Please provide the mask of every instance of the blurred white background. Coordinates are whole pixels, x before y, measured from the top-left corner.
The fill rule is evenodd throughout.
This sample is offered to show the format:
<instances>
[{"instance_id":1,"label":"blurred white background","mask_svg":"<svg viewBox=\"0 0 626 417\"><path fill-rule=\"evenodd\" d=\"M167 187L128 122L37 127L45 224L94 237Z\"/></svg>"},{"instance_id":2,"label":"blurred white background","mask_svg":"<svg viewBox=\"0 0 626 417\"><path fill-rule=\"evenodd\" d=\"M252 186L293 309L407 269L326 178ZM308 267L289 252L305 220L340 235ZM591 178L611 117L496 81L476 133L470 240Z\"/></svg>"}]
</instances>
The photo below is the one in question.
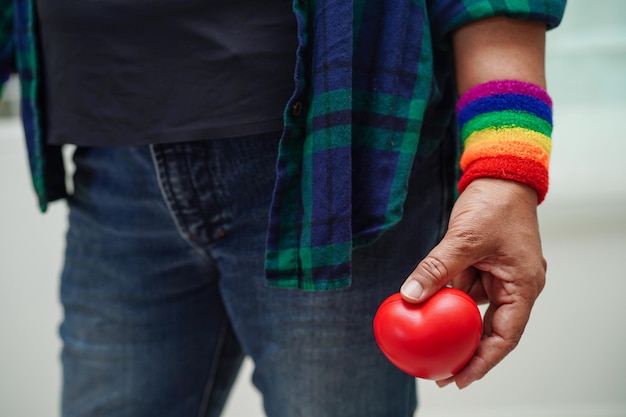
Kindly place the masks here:
<instances>
[{"instance_id":1,"label":"blurred white background","mask_svg":"<svg viewBox=\"0 0 626 417\"><path fill-rule=\"evenodd\" d=\"M463 391L450 387L439 390L432 382L422 381L419 386L421 408L417 415L428 417L518 417L626 417L626 273L621 261L626 255L626 139L622 123L626 122L626 0L570 0L562 27L548 35L548 73L549 89L555 102L555 125L550 194L540 209L545 254L549 262L547 287L539 300L521 345L483 380ZM8 87L0 128L0 417L58 416L60 379L58 326L61 318L57 287L62 255L66 210L63 204L53 204L46 216L39 214L31 188L19 121L5 114L17 112L13 102L17 95L14 83ZM246 361L226 409L225 417L262 417L261 400L250 382L251 364Z\"/></svg>"}]
</instances>

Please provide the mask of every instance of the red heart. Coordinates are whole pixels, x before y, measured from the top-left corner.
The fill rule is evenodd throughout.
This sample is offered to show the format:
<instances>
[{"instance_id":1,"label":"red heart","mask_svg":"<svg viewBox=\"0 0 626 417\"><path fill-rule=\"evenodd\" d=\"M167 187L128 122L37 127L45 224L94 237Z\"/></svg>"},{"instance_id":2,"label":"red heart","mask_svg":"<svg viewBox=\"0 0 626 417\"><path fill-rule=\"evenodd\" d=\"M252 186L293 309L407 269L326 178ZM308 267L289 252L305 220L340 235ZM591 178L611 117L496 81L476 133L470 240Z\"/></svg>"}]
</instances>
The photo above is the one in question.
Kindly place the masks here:
<instances>
[{"instance_id":1,"label":"red heart","mask_svg":"<svg viewBox=\"0 0 626 417\"><path fill-rule=\"evenodd\" d=\"M374 319L374 333L378 344L385 356L396 366L403 371L413 376L426 379L437 380L445 379L455 374L466 365L475 352L480 341L482 329L481 315L475 302L464 292L451 288L443 288L422 304L409 304L402 299L400 293L393 294L381 304Z\"/></svg>"}]
</instances>

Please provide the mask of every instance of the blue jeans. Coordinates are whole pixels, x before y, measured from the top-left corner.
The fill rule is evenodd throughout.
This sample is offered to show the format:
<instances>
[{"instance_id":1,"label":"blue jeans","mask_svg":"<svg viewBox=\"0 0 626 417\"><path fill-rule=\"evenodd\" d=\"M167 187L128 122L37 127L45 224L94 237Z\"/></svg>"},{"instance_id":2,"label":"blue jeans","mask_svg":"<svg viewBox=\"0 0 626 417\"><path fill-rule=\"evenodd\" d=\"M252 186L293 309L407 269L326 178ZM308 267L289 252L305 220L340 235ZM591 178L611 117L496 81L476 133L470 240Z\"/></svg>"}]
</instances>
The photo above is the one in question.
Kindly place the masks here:
<instances>
[{"instance_id":1,"label":"blue jeans","mask_svg":"<svg viewBox=\"0 0 626 417\"><path fill-rule=\"evenodd\" d=\"M355 250L353 286L347 290L311 292L270 288L264 285L264 249L268 212L273 186L278 134L249 137L141 147L79 148L75 154L75 191L68 201L70 212L65 265L62 275L61 296L65 314L61 328L63 375L62 409L64 417L219 416L244 356L249 354L255 365L253 381L262 394L267 416L351 417L413 416L416 405L415 380L390 364L377 349L372 332L372 320L380 301L398 289L404 279L441 236L452 198L449 156L440 148L413 172L404 221L372 245Z\"/></svg>"}]
</instances>

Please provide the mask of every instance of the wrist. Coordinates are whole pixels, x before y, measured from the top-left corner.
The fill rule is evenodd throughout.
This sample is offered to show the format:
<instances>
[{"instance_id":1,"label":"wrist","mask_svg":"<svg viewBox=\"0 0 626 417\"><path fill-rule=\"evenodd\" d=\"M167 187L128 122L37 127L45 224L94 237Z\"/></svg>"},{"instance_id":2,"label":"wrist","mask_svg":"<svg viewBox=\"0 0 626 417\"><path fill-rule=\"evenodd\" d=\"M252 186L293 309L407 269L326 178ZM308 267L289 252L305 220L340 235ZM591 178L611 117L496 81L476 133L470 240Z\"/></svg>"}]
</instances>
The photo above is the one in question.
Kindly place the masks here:
<instances>
[{"instance_id":1,"label":"wrist","mask_svg":"<svg viewBox=\"0 0 626 417\"><path fill-rule=\"evenodd\" d=\"M512 80L501 80L481 84L465 92L457 104L458 121L464 148L460 163L460 167L463 173L459 182L459 189L462 193L468 185L479 178L494 178L518 182L531 188L536 192L537 204L542 202L548 190L548 171L551 148L552 114L550 98L544 89L534 84Z\"/></svg>"},{"instance_id":2,"label":"wrist","mask_svg":"<svg viewBox=\"0 0 626 417\"><path fill-rule=\"evenodd\" d=\"M517 204L522 203L535 209L538 203L538 196L535 189L521 182L498 178L482 177L476 179L467 185L465 192L474 192L478 189L484 196L485 201L492 203L496 201L507 200L514 200Z\"/></svg>"}]
</instances>

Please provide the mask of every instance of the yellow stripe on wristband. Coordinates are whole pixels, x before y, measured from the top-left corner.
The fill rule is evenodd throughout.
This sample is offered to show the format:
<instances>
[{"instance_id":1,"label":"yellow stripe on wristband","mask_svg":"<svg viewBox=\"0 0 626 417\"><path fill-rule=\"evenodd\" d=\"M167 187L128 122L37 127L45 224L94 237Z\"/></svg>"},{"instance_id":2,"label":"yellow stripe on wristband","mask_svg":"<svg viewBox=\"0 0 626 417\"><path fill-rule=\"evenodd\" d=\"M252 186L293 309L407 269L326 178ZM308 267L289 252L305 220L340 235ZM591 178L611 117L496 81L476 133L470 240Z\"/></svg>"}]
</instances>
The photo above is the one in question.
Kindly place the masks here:
<instances>
[{"instance_id":1,"label":"yellow stripe on wristband","mask_svg":"<svg viewBox=\"0 0 626 417\"><path fill-rule=\"evenodd\" d=\"M487 142L496 143L503 143L511 141L527 142L540 147L549 155L551 154L552 144L551 138L541 133L523 128L513 127L515 128L488 128L471 133L464 141L465 150L478 144Z\"/></svg>"}]
</instances>

